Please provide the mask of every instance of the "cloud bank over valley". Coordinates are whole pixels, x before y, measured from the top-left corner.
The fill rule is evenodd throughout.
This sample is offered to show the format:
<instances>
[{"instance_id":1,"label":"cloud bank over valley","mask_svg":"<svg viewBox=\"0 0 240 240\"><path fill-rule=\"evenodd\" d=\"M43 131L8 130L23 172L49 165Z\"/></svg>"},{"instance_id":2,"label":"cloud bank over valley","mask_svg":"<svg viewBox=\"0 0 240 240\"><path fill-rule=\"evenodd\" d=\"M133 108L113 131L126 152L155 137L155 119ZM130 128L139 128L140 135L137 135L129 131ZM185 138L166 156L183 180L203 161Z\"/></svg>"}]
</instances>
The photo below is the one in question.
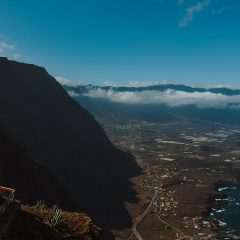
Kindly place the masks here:
<instances>
[{"instance_id":1,"label":"cloud bank over valley","mask_svg":"<svg viewBox=\"0 0 240 240\"><path fill-rule=\"evenodd\" d=\"M105 99L115 103L134 104L161 104L166 105L170 107L178 107L182 106L193 105L199 108L216 108L221 109L225 108L240 109L240 95L236 95L230 96L219 93L205 92L190 92L180 91L169 89L162 91L151 90L139 91L131 92L133 91L124 91L122 92L111 89L95 88L90 88L88 92L84 93L83 95L88 97ZM76 97L77 92L70 91L70 95Z\"/></svg>"}]
</instances>

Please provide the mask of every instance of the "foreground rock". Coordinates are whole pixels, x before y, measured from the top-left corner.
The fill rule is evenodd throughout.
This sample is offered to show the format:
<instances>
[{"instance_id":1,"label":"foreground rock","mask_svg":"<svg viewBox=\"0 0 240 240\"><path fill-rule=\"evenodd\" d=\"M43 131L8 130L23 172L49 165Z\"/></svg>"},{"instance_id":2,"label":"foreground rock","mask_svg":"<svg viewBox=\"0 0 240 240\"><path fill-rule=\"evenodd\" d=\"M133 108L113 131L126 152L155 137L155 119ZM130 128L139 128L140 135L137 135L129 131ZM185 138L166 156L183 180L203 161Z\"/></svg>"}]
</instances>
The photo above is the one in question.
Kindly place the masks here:
<instances>
[{"instance_id":1,"label":"foreground rock","mask_svg":"<svg viewBox=\"0 0 240 240\"><path fill-rule=\"evenodd\" d=\"M59 240L64 239L75 240L79 239L84 240L93 239L91 240L96 240L100 239L101 233L101 229L94 225L92 221L86 214L82 213L61 211L60 217L59 218L55 225L52 223L52 219L54 218L56 210L53 208L49 208L38 206L31 207L23 205L21 210L15 219L10 230L9 235L7 239L12 240L32 240L36 239L49 240Z\"/></svg>"}]
</instances>

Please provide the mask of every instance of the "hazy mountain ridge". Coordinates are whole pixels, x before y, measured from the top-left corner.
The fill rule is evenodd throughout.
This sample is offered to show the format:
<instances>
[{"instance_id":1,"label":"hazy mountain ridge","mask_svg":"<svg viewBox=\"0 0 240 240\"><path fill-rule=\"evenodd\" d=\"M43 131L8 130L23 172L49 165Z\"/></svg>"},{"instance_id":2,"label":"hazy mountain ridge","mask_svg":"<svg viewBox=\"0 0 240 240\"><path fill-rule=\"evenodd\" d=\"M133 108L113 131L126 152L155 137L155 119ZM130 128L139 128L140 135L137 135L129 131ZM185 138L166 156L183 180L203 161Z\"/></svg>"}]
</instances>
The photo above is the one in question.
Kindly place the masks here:
<instances>
[{"instance_id":1,"label":"hazy mountain ridge","mask_svg":"<svg viewBox=\"0 0 240 240\"><path fill-rule=\"evenodd\" d=\"M226 95L229 96L240 95L240 89L236 88L224 87L213 87L209 88L199 87L193 87L185 85L177 84L160 84L162 85L158 85L139 87L124 87L104 86L84 85L74 86L64 85L65 88L69 90L75 91L75 92L80 94L87 93L91 90L96 89L102 89L107 91L110 90L120 92L133 92L152 91L162 91L171 90L187 92L189 93L198 92L202 93L207 92Z\"/></svg>"},{"instance_id":2,"label":"hazy mountain ridge","mask_svg":"<svg viewBox=\"0 0 240 240\"><path fill-rule=\"evenodd\" d=\"M226 124L239 124L240 114L240 89L225 88L197 88L183 85L165 84L167 85L162 85L143 87L102 87L89 85L87 86L64 86L68 93L93 114L97 117L101 117L106 116L120 119L124 121L132 120L136 119L145 121L160 122L191 121L207 121Z\"/></svg>"}]
</instances>

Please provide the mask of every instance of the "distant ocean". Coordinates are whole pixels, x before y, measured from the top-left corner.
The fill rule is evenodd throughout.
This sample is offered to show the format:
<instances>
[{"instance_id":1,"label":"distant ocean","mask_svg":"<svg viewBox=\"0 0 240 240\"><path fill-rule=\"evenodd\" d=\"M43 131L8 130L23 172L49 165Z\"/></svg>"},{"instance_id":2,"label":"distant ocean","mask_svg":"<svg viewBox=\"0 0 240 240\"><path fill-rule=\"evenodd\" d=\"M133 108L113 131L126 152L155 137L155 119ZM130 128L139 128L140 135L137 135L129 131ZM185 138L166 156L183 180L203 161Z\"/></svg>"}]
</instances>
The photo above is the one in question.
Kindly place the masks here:
<instances>
[{"instance_id":1,"label":"distant ocean","mask_svg":"<svg viewBox=\"0 0 240 240\"><path fill-rule=\"evenodd\" d=\"M236 186L238 187L224 187L217 189L221 192L224 193L228 196L227 197L223 199L216 199L216 202L223 208L213 208L212 210L211 217L221 226L223 230L221 234L226 238L224 239L232 239L228 237L232 234L238 236L240 236L240 186Z\"/></svg>"}]
</instances>

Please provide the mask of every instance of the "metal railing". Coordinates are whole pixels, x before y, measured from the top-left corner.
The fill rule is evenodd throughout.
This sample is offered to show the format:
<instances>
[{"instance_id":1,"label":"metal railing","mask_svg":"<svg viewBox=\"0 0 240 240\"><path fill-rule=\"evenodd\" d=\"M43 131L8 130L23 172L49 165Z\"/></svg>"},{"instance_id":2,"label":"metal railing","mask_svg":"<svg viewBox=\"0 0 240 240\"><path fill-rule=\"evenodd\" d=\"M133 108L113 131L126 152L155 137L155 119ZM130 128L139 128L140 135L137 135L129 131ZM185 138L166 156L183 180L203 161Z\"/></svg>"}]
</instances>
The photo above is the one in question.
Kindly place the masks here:
<instances>
[{"instance_id":1,"label":"metal railing","mask_svg":"<svg viewBox=\"0 0 240 240\"><path fill-rule=\"evenodd\" d=\"M13 189L0 186L0 216L2 216L8 208L10 204L11 203L15 201L15 190Z\"/></svg>"}]
</instances>

